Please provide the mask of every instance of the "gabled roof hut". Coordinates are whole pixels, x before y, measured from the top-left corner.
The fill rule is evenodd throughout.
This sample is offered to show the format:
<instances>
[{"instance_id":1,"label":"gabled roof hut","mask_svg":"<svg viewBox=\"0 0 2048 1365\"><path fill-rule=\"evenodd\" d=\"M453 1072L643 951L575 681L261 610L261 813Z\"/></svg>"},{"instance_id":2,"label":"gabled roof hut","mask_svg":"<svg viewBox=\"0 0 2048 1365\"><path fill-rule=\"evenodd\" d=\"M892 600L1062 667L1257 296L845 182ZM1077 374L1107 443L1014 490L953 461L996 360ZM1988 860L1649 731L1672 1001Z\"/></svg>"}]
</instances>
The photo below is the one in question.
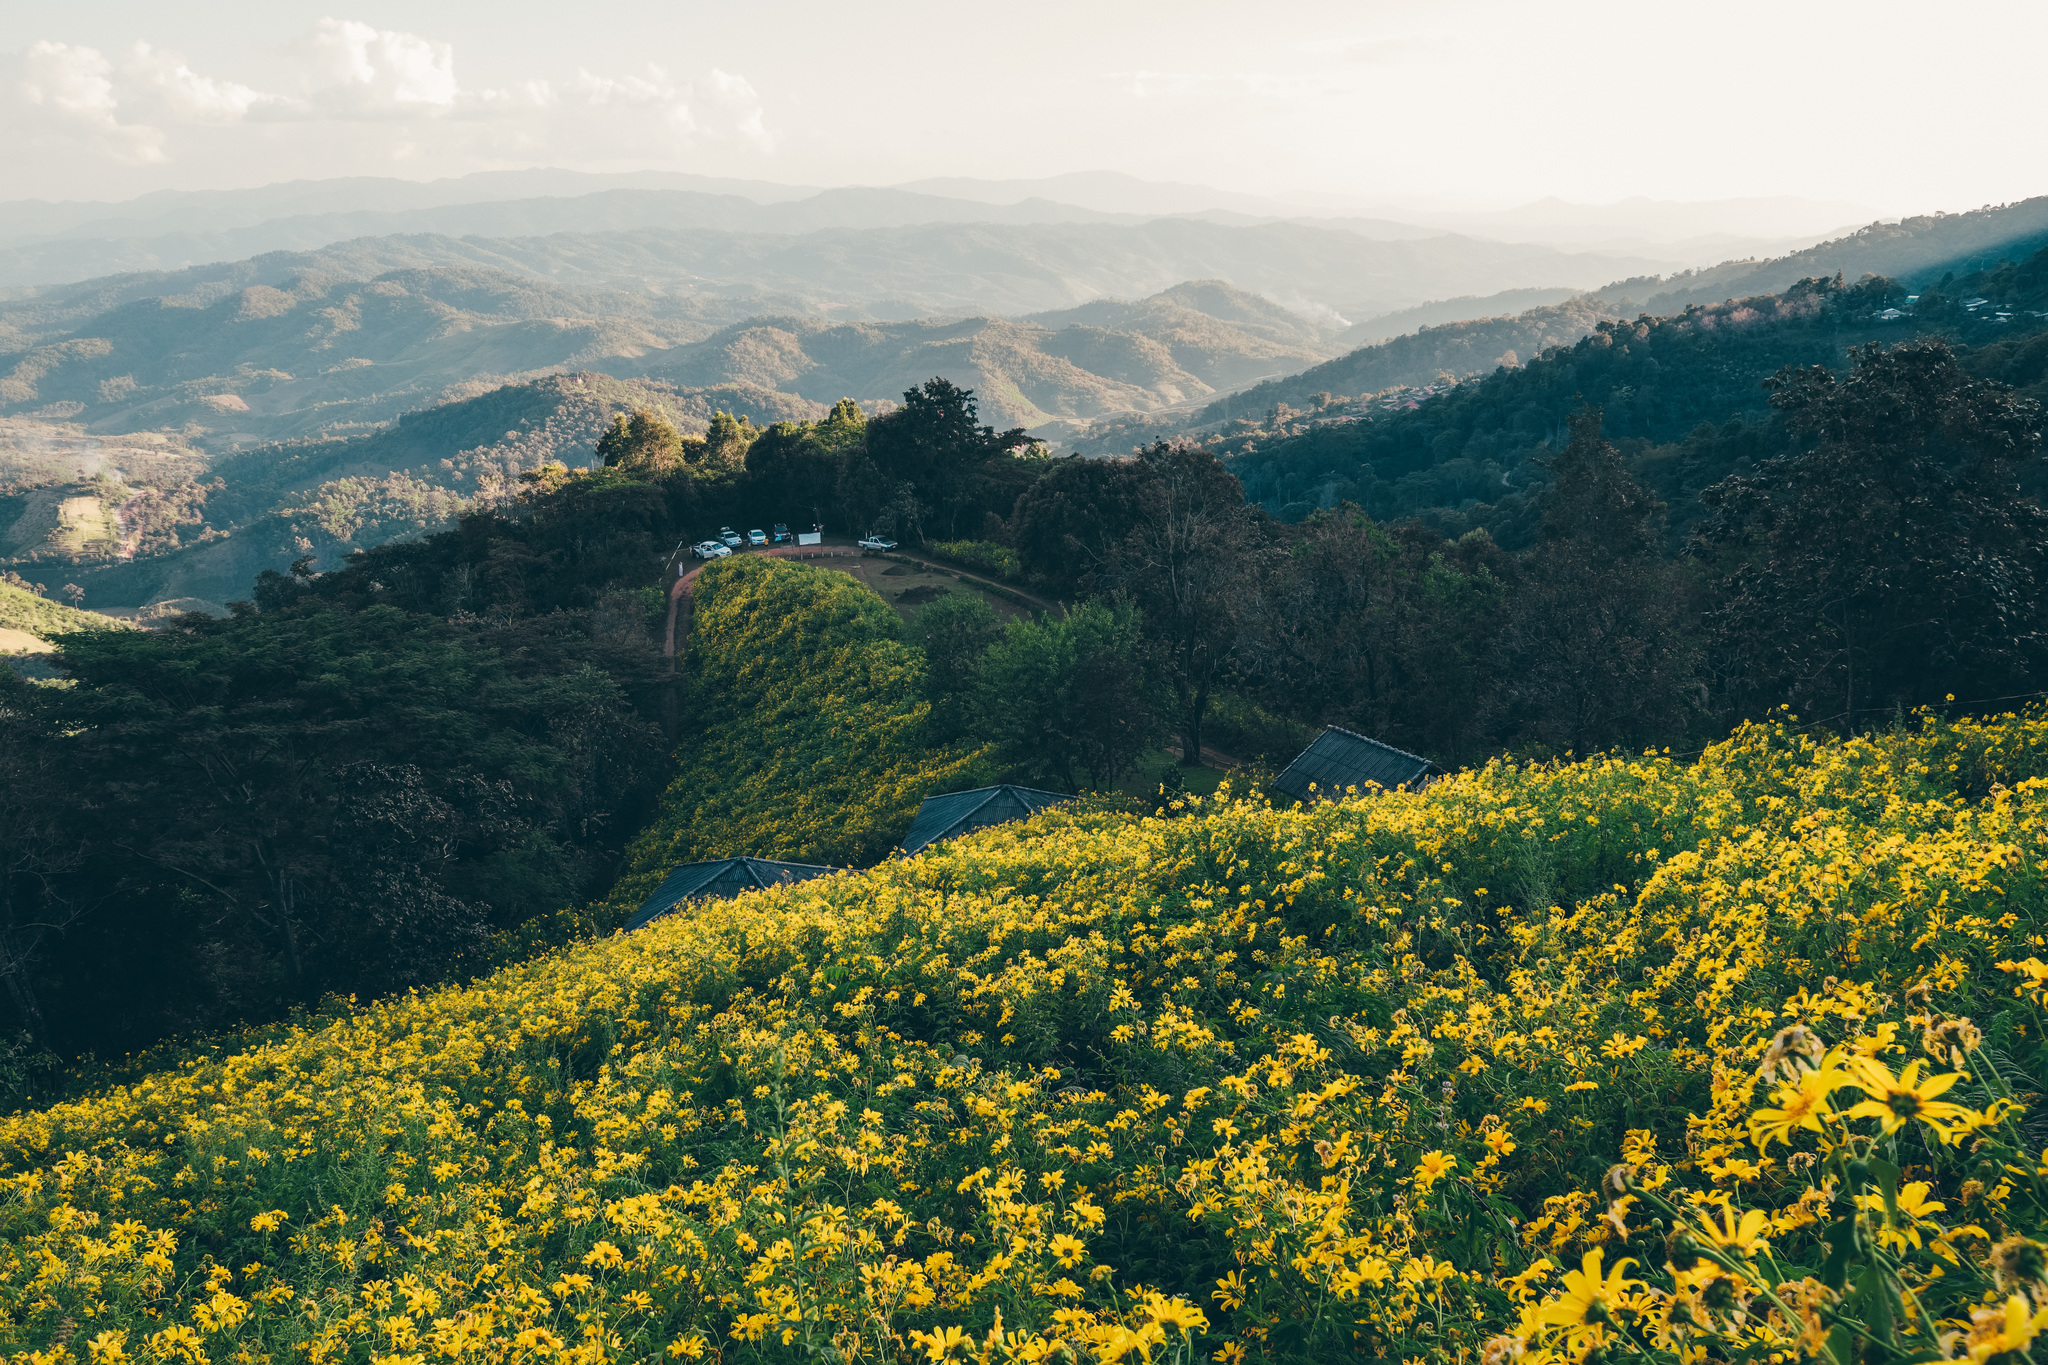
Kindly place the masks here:
<instances>
[{"instance_id":1,"label":"gabled roof hut","mask_svg":"<svg viewBox=\"0 0 2048 1365\"><path fill-rule=\"evenodd\" d=\"M1363 793L1371 788L1419 790L1445 772L1429 760L1334 725L1324 730L1273 782L1274 789L1302 801L1336 798L1353 786Z\"/></svg>"},{"instance_id":2,"label":"gabled roof hut","mask_svg":"<svg viewBox=\"0 0 2048 1365\"><path fill-rule=\"evenodd\" d=\"M684 864L676 867L641 907L626 927L631 932L670 912L685 901L715 898L730 898L752 889L802 881L841 870L830 866L811 865L743 856Z\"/></svg>"},{"instance_id":3,"label":"gabled roof hut","mask_svg":"<svg viewBox=\"0 0 2048 1365\"><path fill-rule=\"evenodd\" d=\"M902 852L912 856L935 842L975 829L1026 818L1046 808L1073 799L1068 795L1004 784L928 797L922 804L910 830L900 846Z\"/></svg>"}]
</instances>

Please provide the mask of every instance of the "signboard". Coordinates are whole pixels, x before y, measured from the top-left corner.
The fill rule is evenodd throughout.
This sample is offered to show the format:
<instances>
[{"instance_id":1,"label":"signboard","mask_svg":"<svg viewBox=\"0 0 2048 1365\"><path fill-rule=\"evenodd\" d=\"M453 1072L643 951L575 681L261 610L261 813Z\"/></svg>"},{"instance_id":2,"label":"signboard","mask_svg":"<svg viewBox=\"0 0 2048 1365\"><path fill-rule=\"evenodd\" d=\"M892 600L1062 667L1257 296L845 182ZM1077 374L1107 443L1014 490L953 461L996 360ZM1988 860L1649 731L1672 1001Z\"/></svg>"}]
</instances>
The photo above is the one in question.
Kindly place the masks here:
<instances>
[{"instance_id":1,"label":"signboard","mask_svg":"<svg viewBox=\"0 0 2048 1365\"><path fill-rule=\"evenodd\" d=\"M800 546L822 545L822 532L798 532L797 541Z\"/></svg>"}]
</instances>

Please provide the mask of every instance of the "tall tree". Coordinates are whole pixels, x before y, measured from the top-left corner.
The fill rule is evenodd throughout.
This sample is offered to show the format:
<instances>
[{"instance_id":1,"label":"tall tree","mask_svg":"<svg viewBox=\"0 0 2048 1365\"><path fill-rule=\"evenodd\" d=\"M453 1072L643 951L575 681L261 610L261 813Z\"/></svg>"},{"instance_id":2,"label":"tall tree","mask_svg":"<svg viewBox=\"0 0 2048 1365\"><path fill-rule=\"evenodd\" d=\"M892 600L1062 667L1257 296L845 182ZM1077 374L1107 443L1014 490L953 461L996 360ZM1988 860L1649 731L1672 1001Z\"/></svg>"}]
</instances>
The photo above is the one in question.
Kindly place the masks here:
<instances>
[{"instance_id":1,"label":"tall tree","mask_svg":"<svg viewBox=\"0 0 2048 1365\"><path fill-rule=\"evenodd\" d=\"M905 629L908 641L922 647L925 658L924 687L930 710L926 724L936 742L949 743L980 731L985 717L985 668L988 651L1002 636L1002 628L985 598L977 593L947 593L920 610Z\"/></svg>"},{"instance_id":2,"label":"tall tree","mask_svg":"<svg viewBox=\"0 0 2048 1365\"><path fill-rule=\"evenodd\" d=\"M597 444L596 453L603 467L618 468L645 474L666 474L682 467L686 453L686 440L664 416L650 408L640 407L629 416L622 414L616 415L611 426Z\"/></svg>"},{"instance_id":3,"label":"tall tree","mask_svg":"<svg viewBox=\"0 0 2048 1365\"><path fill-rule=\"evenodd\" d=\"M1212 695L1227 671L1258 577L1272 559L1272 543L1262 511L1246 504L1239 482L1209 451L1160 443L1140 457L1152 474L1145 513L1117 547L1110 579L1140 605L1148 632L1158 643L1162 667L1175 696L1174 727L1180 736L1184 765L1199 765L1203 725Z\"/></svg>"},{"instance_id":4,"label":"tall tree","mask_svg":"<svg viewBox=\"0 0 2048 1365\"><path fill-rule=\"evenodd\" d=\"M1047 614L1036 620L1014 620L986 655L984 671L988 733L999 742L1003 759L1025 778L1074 790L1082 772L1097 789L1113 786L1145 750L1153 737L1155 710L1138 614L1128 601L1082 603L1063 619Z\"/></svg>"},{"instance_id":5,"label":"tall tree","mask_svg":"<svg viewBox=\"0 0 2048 1365\"><path fill-rule=\"evenodd\" d=\"M1020 487L991 466L1032 444L1021 428L1000 432L979 422L972 390L962 389L941 377L905 392L903 406L866 423L866 454L884 490L874 510L892 501L905 483L914 487L916 501L938 518L933 529L949 540L980 529L985 510L1008 510Z\"/></svg>"},{"instance_id":6,"label":"tall tree","mask_svg":"<svg viewBox=\"0 0 2048 1365\"><path fill-rule=\"evenodd\" d=\"M1701 712L1687 580L1659 554L1665 508L1633 478L1615 447L1603 437L1601 411L1584 407L1570 418L1570 440L1549 466L1553 482L1540 498L1542 541L1525 555L1494 653L1515 737L1578 753L1605 746L1672 742L1684 738Z\"/></svg>"},{"instance_id":7,"label":"tall tree","mask_svg":"<svg viewBox=\"0 0 2048 1365\"><path fill-rule=\"evenodd\" d=\"M1058 460L1016 498L1009 516L1009 534L1026 572L1070 593L1086 593L1109 567L1121 543L1148 513L1154 499L1157 470L1151 462L1135 459L1070 458Z\"/></svg>"},{"instance_id":8,"label":"tall tree","mask_svg":"<svg viewBox=\"0 0 2048 1365\"><path fill-rule=\"evenodd\" d=\"M701 460L711 470L736 471L744 467L748 449L761 433L744 414L737 417L722 410L714 413L704 438Z\"/></svg>"},{"instance_id":9,"label":"tall tree","mask_svg":"<svg viewBox=\"0 0 2048 1365\"><path fill-rule=\"evenodd\" d=\"M1507 587L1507 559L1482 530L1450 542L1419 522L1378 525L1352 504L1316 512L1286 532L1285 553L1247 604L1247 679L1273 707L1310 725L1340 724L1447 763L1474 758L1496 743L1500 703L1498 675L1487 657L1503 613Z\"/></svg>"},{"instance_id":10,"label":"tall tree","mask_svg":"<svg viewBox=\"0 0 2048 1365\"><path fill-rule=\"evenodd\" d=\"M1820 366L1781 369L1770 382L1770 402L1810 448L1768 462L1751 475L1728 478L1701 495L1712 511L1699 536L1700 553L1720 562L1720 603L1712 617L1715 659L1734 707L1748 711L1783 700L1851 729L1874 712L1961 697L1965 703L2034 690L2044 673L2043 557L2048 551L2048 513L2018 491L2022 467L2039 453L2040 408L1994 382L1970 380L1945 341L1931 338L1887 349L1877 343L1855 349L1847 377Z\"/></svg>"}]
</instances>

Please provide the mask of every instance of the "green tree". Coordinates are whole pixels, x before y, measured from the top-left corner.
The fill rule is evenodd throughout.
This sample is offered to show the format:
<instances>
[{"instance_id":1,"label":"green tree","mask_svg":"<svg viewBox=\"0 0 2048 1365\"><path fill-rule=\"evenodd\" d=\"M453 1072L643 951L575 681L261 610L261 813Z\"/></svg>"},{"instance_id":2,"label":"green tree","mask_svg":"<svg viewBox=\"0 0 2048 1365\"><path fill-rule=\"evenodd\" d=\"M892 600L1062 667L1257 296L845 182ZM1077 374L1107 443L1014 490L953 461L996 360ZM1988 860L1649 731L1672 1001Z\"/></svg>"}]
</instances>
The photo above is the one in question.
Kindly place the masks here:
<instances>
[{"instance_id":1,"label":"green tree","mask_svg":"<svg viewBox=\"0 0 2048 1365\"><path fill-rule=\"evenodd\" d=\"M1080 772L1099 790L1113 786L1153 741L1158 713L1138 611L1130 603L1091 601L1076 607L1064 620L1047 615L1013 621L985 657L986 730L1011 768L1029 780L1075 790Z\"/></svg>"},{"instance_id":2,"label":"green tree","mask_svg":"<svg viewBox=\"0 0 2048 1365\"><path fill-rule=\"evenodd\" d=\"M634 473L665 474L681 468L685 460L685 440L673 425L652 409L644 407L635 410L630 417L622 414L615 416L611 427L599 441L596 450L603 467L624 469Z\"/></svg>"},{"instance_id":3,"label":"green tree","mask_svg":"<svg viewBox=\"0 0 2048 1365\"><path fill-rule=\"evenodd\" d=\"M1184 765L1199 765L1203 723L1212 694L1227 673L1242 626L1255 599L1257 578L1266 568L1272 547L1260 512L1246 504L1239 483L1209 451L1159 444L1142 456L1152 475L1144 513L1117 547L1109 578L1137 602L1175 697L1174 724L1182 743Z\"/></svg>"},{"instance_id":4,"label":"green tree","mask_svg":"<svg viewBox=\"0 0 2048 1365\"><path fill-rule=\"evenodd\" d=\"M980 594L948 593L922 608L907 626L907 638L923 648L925 694L931 708L927 725L934 740L946 744L981 731L984 718L985 662L989 650L1003 634L994 611Z\"/></svg>"},{"instance_id":5,"label":"green tree","mask_svg":"<svg viewBox=\"0 0 2048 1365\"><path fill-rule=\"evenodd\" d=\"M1141 459L1060 459L1019 495L1009 516L1009 532L1026 572L1069 593L1085 593L1109 566L1119 546L1147 514L1156 497L1157 470L1153 464Z\"/></svg>"},{"instance_id":6,"label":"green tree","mask_svg":"<svg viewBox=\"0 0 2048 1365\"><path fill-rule=\"evenodd\" d=\"M1846 378L1820 366L1782 369L1770 382L1772 405L1810 448L1718 484L1702 495L1712 512L1699 548L1720 566L1719 602L1711 617L1715 654L1731 704L1748 711L1783 700L1851 729L1874 711L1939 702L1946 696L1991 700L2034 689L2043 674L2043 556L2048 553L2048 513L2017 489L2024 468L2039 453L2040 409L1995 382L1970 380L1944 340L1856 348Z\"/></svg>"},{"instance_id":7,"label":"green tree","mask_svg":"<svg viewBox=\"0 0 2048 1365\"><path fill-rule=\"evenodd\" d=\"M749 446L762 434L744 415L736 417L724 411L714 413L704 439L702 462L711 469L736 471L744 467Z\"/></svg>"},{"instance_id":8,"label":"green tree","mask_svg":"<svg viewBox=\"0 0 2048 1365\"><path fill-rule=\"evenodd\" d=\"M963 531L979 532L987 510L1007 511L1023 487L1039 473L1039 461L1011 461L1011 452L1030 448L1031 442L1021 428L999 433L979 422L972 391L959 388L941 377L905 392L903 406L866 424L865 454L875 473L864 476L867 486L880 488L870 513L892 505L899 514L905 510L898 492L906 483L914 489L913 499L935 519L929 527L937 539L960 539Z\"/></svg>"},{"instance_id":9,"label":"green tree","mask_svg":"<svg viewBox=\"0 0 2048 1365\"><path fill-rule=\"evenodd\" d=\"M1571 439L1549 466L1553 481L1540 500L1544 540L1523 557L1493 651L1512 737L1580 753L1607 746L1662 744L1684 739L1702 714L1688 576L1661 556L1664 507L1633 478L1615 448L1602 436L1600 410L1584 407L1570 420Z\"/></svg>"},{"instance_id":10,"label":"green tree","mask_svg":"<svg viewBox=\"0 0 2048 1365\"><path fill-rule=\"evenodd\" d=\"M811 433L822 449L833 455L839 455L858 446L865 441L868 423L865 413L853 399L844 397L836 403L827 417L815 425Z\"/></svg>"},{"instance_id":11,"label":"green tree","mask_svg":"<svg viewBox=\"0 0 2048 1365\"><path fill-rule=\"evenodd\" d=\"M207 1026L261 1016L327 992L426 984L478 959L488 935L576 900L609 865L608 830L635 820L659 765L659 732L633 715L615 681L594 668L552 667L550 629L514 631L522 647L509 659L485 640L489 630L375 605L359 612L304 599L284 609L157 632L88 632L63 638L61 660L74 685L21 697L68 778L57 808L77 811L68 835L95 855L65 880L62 899L91 913L68 928L60 951L44 943L39 993L56 1029L72 1040L144 1037L178 1019Z\"/></svg>"}]
</instances>

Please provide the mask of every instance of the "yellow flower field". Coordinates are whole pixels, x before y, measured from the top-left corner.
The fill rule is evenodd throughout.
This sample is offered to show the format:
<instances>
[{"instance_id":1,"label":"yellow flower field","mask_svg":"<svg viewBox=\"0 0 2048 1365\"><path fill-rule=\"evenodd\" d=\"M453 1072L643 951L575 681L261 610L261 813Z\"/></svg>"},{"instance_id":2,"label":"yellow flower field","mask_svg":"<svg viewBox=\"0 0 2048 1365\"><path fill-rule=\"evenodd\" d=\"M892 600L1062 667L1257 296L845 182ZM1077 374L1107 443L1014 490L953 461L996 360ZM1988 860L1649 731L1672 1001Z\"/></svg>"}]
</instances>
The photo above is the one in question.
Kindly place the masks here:
<instances>
[{"instance_id":1,"label":"yellow flower field","mask_svg":"<svg viewBox=\"0 0 2048 1365\"><path fill-rule=\"evenodd\" d=\"M706 906L456 988L372 1005L332 1024L0 1123L0 1312L12 1359L34 1365L750 1360L1660 1360L2019 1361L2048 1317L2048 1204L2039 1116L2048 713L1981 722L1925 720L1878 738L1830 743L1756 725L1692 762L1650 756L1462 773L1422 795L1367 796L1291 811L1221 796L1158 819L1082 807L967 837L918 858Z\"/></svg>"}]
</instances>

